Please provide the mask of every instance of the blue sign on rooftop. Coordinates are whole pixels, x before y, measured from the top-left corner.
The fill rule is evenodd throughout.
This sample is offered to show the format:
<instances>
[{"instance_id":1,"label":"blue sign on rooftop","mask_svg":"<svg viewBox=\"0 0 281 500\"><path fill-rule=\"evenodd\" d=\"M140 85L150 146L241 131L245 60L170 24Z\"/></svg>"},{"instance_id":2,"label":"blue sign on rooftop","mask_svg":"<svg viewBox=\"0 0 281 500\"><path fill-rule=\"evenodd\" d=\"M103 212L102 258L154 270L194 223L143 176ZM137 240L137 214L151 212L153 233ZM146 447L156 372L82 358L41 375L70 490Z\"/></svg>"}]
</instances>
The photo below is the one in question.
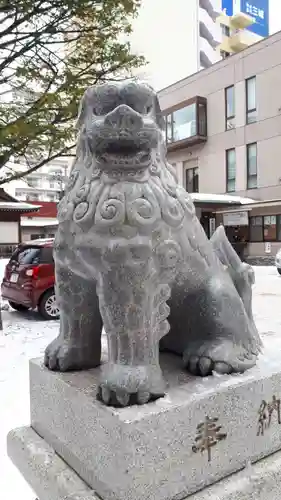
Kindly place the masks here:
<instances>
[{"instance_id":1,"label":"blue sign on rooftop","mask_svg":"<svg viewBox=\"0 0 281 500\"><path fill-rule=\"evenodd\" d=\"M227 15L232 16L239 12L245 13L249 15L254 19L254 23L246 29L248 29L259 36L266 37L269 35L269 0L222 0L222 10L226 9L225 10Z\"/></svg>"}]
</instances>

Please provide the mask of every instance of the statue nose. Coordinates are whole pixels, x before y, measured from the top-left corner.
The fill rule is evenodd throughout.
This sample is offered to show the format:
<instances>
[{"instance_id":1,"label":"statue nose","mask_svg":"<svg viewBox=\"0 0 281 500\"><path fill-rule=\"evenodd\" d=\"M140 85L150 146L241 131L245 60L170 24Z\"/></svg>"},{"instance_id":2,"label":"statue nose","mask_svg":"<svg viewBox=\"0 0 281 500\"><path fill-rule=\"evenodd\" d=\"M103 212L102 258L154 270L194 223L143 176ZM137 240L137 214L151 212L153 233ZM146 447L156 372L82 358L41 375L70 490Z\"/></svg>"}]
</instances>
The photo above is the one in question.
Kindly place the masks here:
<instances>
[{"instance_id":1,"label":"statue nose","mask_svg":"<svg viewBox=\"0 0 281 500\"><path fill-rule=\"evenodd\" d=\"M106 115L105 120L105 125L113 127L118 129L129 130L139 130L142 126L142 119L140 115L127 105L119 105L116 109Z\"/></svg>"}]
</instances>

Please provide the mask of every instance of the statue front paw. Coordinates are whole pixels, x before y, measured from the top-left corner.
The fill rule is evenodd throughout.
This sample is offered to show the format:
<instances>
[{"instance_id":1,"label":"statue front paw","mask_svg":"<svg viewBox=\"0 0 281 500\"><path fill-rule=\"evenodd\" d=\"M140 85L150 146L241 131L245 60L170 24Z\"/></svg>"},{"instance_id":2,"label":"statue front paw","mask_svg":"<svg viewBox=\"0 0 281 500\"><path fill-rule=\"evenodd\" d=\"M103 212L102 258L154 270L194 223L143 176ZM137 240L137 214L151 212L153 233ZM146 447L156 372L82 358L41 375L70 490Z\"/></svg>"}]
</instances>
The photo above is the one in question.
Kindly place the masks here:
<instances>
[{"instance_id":1,"label":"statue front paw","mask_svg":"<svg viewBox=\"0 0 281 500\"><path fill-rule=\"evenodd\" d=\"M109 363L102 368L100 383L97 395L97 399L109 406L120 407L125 407L134 404L144 404L150 401L155 400L165 395L165 385L160 367L155 365L143 365L137 366L125 365L114 363Z\"/></svg>"},{"instance_id":2,"label":"statue front paw","mask_svg":"<svg viewBox=\"0 0 281 500\"><path fill-rule=\"evenodd\" d=\"M99 353L95 352L86 345L78 345L69 340L62 339L59 337L49 344L45 351L44 364L51 370L64 372L74 370L83 370L97 367L100 363L100 357Z\"/></svg>"}]
</instances>

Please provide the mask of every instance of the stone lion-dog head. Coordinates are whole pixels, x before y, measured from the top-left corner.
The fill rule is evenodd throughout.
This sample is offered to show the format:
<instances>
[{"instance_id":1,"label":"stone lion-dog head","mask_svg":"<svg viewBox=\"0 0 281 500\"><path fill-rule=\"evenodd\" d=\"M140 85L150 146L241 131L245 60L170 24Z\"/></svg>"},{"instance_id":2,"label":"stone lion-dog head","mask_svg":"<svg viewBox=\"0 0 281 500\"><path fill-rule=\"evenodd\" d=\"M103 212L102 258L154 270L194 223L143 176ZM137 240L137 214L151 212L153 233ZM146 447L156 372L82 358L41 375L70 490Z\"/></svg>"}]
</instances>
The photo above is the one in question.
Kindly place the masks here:
<instances>
[{"instance_id":1,"label":"stone lion-dog head","mask_svg":"<svg viewBox=\"0 0 281 500\"><path fill-rule=\"evenodd\" d=\"M94 156L96 165L102 172L129 171L143 170L149 167L155 158L155 152L159 150L163 139L164 120L161 113L158 99L156 94L147 84L133 81L116 84L104 84L89 88L85 93L81 102L77 124L80 131L79 139L83 144L90 158Z\"/></svg>"},{"instance_id":2,"label":"stone lion-dog head","mask_svg":"<svg viewBox=\"0 0 281 500\"><path fill-rule=\"evenodd\" d=\"M174 168L166 161L166 148L164 136L164 121L157 96L154 90L145 83L130 80L119 83L107 83L88 88L81 100L77 123L78 131L77 152L65 196L59 207L59 221L78 224L86 232L93 226L96 233L107 231L122 234L130 229L130 235L151 234L164 222L170 227L180 227L183 223L186 212L193 213L194 208L189 196L178 184Z\"/></svg>"}]
</instances>

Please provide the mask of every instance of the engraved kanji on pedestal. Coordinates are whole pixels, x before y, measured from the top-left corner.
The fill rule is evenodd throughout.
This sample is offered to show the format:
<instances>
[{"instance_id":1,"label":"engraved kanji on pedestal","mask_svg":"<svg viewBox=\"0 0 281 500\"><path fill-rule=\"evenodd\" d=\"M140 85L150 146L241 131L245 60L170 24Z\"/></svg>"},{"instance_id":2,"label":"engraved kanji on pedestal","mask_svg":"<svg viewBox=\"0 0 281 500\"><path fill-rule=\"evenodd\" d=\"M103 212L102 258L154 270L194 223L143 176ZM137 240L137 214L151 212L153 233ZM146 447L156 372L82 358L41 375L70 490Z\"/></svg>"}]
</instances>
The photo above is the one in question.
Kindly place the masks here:
<instances>
[{"instance_id":1,"label":"engraved kanji on pedestal","mask_svg":"<svg viewBox=\"0 0 281 500\"><path fill-rule=\"evenodd\" d=\"M207 451L208 457L208 462L210 462L212 457L211 454L211 450L218 442L223 440L227 438L227 433L221 432L222 426L218 424L218 417L210 418L206 415L205 421L201 423L197 426L197 434L195 438L195 443L192 448L192 450L194 453Z\"/></svg>"}]
</instances>

